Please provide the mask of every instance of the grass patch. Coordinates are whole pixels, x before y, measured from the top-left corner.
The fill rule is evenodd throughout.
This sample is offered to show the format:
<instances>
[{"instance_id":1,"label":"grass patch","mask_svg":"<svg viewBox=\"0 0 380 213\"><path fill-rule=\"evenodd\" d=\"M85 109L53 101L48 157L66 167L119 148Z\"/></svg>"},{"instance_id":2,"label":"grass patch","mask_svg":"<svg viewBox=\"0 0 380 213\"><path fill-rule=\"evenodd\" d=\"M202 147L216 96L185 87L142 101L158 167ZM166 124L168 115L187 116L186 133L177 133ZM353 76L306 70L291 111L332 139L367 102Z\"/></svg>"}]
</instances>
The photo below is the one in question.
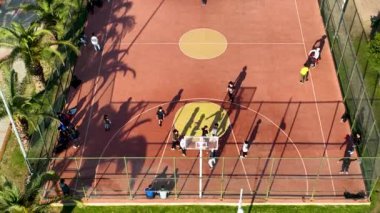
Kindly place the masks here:
<instances>
[{"instance_id":1,"label":"grass patch","mask_svg":"<svg viewBox=\"0 0 380 213\"><path fill-rule=\"evenodd\" d=\"M93 206L89 206L81 208L68 206L61 208L53 208L52 211L56 213L60 212L64 213L68 212L81 213L89 212L94 213L141 213L176 213L180 212L193 213L201 213L218 212L229 213L227 212L236 213L237 211L237 207L231 206L109 206L101 206L97 207ZM330 212L339 213L363 213L370 212L370 206L294 206L290 205L278 206L270 206L264 205L262 206L252 206L251 210L250 212L281 213L326 213ZM244 206L244 212L249 212L249 207L250 206Z\"/></svg>"},{"instance_id":2,"label":"grass patch","mask_svg":"<svg viewBox=\"0 0 380 213\"><path fill-rule=\"evenodd\" d=\"M24 189L24 185L26 177L28 172L26 167L25 162L17 143L14 136L11 136L6 147L6 151L5 152L2 160L0 163L0 174L4 175L6 177L10 180L11 180L22 190Z\"/></svg>"}]
</instances>

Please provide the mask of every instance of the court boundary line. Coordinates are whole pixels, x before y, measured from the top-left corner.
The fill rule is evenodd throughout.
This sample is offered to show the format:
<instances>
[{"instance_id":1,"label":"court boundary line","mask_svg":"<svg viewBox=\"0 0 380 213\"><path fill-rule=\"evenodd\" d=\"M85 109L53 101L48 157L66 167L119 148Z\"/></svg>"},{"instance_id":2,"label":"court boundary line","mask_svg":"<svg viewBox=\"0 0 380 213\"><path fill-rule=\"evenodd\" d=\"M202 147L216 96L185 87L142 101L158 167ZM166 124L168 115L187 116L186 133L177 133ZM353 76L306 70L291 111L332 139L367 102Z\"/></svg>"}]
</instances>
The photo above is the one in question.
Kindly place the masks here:
<instances>
[{"instance_id":1,"label":"court boundary line","mask_svg":"<svg viewBox=\"0 0 380 213\"><path fill-rule=\"evenodd\" d=\"M246 178L246 180L248 184L250 191L251 194L254 194L252 190L252 188L249 181L248 175L246 171L245 165L242 158L239 156L239 161L241 162ZM234 132L234 131L231 124L230 123L230 127L229 127L231 130L232 135L234 139L235 144L238 154L239 155L241 154L237 142Z\"/></svg>"},{"instance_id":2,"label":"court boundary line","mask_svg":"<svg viewBox=\"0 0 380 213\"><path fill-rule=\"evenodd\" d=\"M326 157L328 158L328 152L326 144L326 139L323 131L323 127L322 123L319 109L317 101L317 97L311 71L309 71L310 75L310 80L315 103L316 110L318 117L319 124L322 138L324 145ZM307 59L308 56L308 53L306 47L304 35L301 21L299 13L298 5L297 0L294 0L297 15L300 31L301 36L303 43L304 51ZM329 160L327 160L330 176L331 181L334 194L335 195L336 195L336 191L334 181L332 177L332 173L331 166ZM318 166L321 167L321 165Z\"/></svg>"},{"instance_id":3,"label":"court boundary line","mask_svg":"<svg viewBox=\"0 0 380 213\"><path fill-rule=\"evenodd\" d=\"M95 98L98 88L98 83L100 80L100 76L103 60L105 45L103 45L103 47L101 50L101 56L96 77L93 88L91 98L91 103L89 111L89 116L84 138L82 146L81 147L79 159L80 157L80 159L78 167L80 172L83 159L84 149L86 146L87 139L91 122L92 120L93 113L93 109ZM113 9L114 0L113 2L112 0L110 8L111 7L108 17L107 23L111 23L110 22L113 12L112 7ZM107 40L109 29L108 31L105 27L106 32L104 38L104 44L105 44ZM79 178L76 178L75 189L77 189L78 179ZM111 24L113 25L112 21ZM97 51L95 54L98 53Z\"/></svg>"},{"instance_id":4,"label":"court boundary line","mask_svg":"<svg viewBox=\"0 0 380 213\"><path fill-rule=\"evenodd\" d=\"M308 177L308 175L305 163L301 154L297 146L287 133L283 130L268 117L248 107L234 103L231 104L233 104L241 107L246 109L259 115L276 127L280 130L280 132L286 136L292 144L299 156L304 169L304 170L306 177ZM108 148L110 144L125 126L130 122L141 116L141 115L151 111L152 110L164 105L171 103L172 102L167 102L152 107L143 112L141 112L132 117L132 118L119 128L107 142L107 143L104 147L102 152L99 157L103 157L104 153ZM189 98L187 99L183 99L180 101L214 101L223 102L224 100L212 98ZM306 178L306 195L310 194L309 193L309 182L308 178ZM101 159L99 159L95 169L95 174L97 173L98 169L99 163Z\"/></svg>"}]
</instances>

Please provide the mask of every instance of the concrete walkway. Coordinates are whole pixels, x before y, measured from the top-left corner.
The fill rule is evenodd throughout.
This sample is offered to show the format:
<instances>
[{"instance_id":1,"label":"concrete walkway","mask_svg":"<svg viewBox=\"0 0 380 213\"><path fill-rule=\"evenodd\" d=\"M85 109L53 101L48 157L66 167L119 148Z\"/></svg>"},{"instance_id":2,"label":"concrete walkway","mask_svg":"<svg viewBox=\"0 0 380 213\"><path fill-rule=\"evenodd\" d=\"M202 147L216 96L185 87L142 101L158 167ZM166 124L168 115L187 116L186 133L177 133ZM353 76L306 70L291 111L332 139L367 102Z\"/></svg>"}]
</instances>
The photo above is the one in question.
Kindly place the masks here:
<instances>
[{"instance_id":1,"label":"concrete walkway","mask_svg":"<svg viewBox=\"0 0 380 213\"><path fill-rule=\"evenodd\" d=\"M355 0L355 3L357 7L358 13L362 22L363 26L365 29L367 35L369 35L371 31L371 19L370 21L371 16L377 16L380 11L380 0Z\"/></svg>"},{"instance_id":2,"label":"concrete walkway","mask_svg":"<svg viewBox=\"0 0 380 213\"><path fill-rule=\"evenodd\" d=\"M0 26L7 26L13 21L19 21L26 25L32 22L35 17L34 13L23 13L19 10L9 10L9 7L15 7L23 3L28 2L34 2L34 0L7 0L9 1L0 0ZM9 121L8 117L4 117L6 118L0 119L0 154L3 149L3 144L10 121ZM20 82L25 77L26 73L24 63L20 61L16 61L14 64L14 69L18 74L18 78ZM10 53L11 49L0 48L0 58L2 58Z\"/></svg>"}]
</instances>

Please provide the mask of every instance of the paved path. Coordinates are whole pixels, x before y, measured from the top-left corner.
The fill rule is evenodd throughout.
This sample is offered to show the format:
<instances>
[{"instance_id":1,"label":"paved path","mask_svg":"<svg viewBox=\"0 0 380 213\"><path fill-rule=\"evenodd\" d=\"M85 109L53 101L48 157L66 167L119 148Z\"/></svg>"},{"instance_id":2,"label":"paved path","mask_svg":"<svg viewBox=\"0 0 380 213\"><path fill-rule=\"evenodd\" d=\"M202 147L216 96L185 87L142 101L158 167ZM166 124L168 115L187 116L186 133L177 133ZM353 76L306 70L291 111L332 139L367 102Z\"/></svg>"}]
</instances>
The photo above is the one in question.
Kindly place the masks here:
<instances>
[{"instance_id":1,"label":"paved path","mask_svg":"<svg viewBox=\"0 0 380 213\"><path fill-rule=\"evenodd\" d=\"M11 6L15 6L25 2L30 2L32 1L20 0L12 0L6 1L0 0L0 25L2 26L6 26L12 21L18 21L22 20L23 23L30 23L33 19L33 15L30 13L21 13L17 10L13 11L8 11L8 7ZM0 150L2 150L5 134L6 136L7 129L9 125L10 120L6 117L2 119L0 119ZM14 68L18 74L18 78L20 81L26 76L25 67L22 62L18 61L14 63ZM6 49L2 48L0 50L0 58L2 58L10 53L10 49Z\"/></svg>"},{"instance_id":2,"label":"paved path","mask_svg":"<svg viewBox=\"0 0 380 213\"><path fill-rule=\"evenodd\" d=\"M359 14L367 35L369 35L371 31L371 19L370 21L371 16L377 16L380 11L380 1L378 0L355 0L355 3L357 7L358 11Z\"/></svg>"}]
</instances>

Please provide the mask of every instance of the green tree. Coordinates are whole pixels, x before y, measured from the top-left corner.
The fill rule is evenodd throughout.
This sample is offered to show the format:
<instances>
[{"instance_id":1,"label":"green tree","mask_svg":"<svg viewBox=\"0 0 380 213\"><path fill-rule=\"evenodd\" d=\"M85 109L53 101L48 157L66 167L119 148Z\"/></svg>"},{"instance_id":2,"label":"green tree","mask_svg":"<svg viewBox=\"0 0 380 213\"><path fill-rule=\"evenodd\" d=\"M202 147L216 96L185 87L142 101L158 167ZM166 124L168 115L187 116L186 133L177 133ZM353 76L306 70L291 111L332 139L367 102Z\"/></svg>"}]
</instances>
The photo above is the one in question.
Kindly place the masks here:
<instances>
[{"instance_id":1,"label":"green tree","mask_svg":"<svg viewBox=\"0 0 380 213\"><path fill-rule=\"evenodd\" d=\"M376 33L375 37L370 41L369 48L369 53L371 62L372 62L377 65L380 65L380 33Z\"/></svg>"},{"instance_id":2,"label":"green tree","mask_svg":"<svg viewBox=\"0 0 380 213\"><path fill-rule=\"evenodd\" d=\"M47 116L52 117L53 112L45 113L41 113L45 106L38 98L34 97L30 97L23 95L18 95L20 94L17 76L14 70L9 71L11 72L3 72L2 80L2 89L5 93L7 97L8 105L11 112L16 125L16 128L19 134L25 150L29 150L30 146L29 139L29 126L31 125L34 130L42 134L35 122L42 116ZM7 114L2 114L0 117L5 115Z\"/></svg>"},{"instance_id":3,"label":"green tree","mask_svg":"<svg viewBox=\"0 0 380 213\"><path fill-rule=\"evenodd\" d=\"M70 20L70 11L74 12L78 10L77 2L73 1L63 0L37 0L35 1L21 4L20 7L23 10L33 12L37 17L35 22L41 24L42 28L47 29L53 32L56 38L62 38L65 32L65 25L68 20Z\"/></svg>"},{"instance_id":4,"label":"green tree","mask_svg":"<svg viewBox=\"0 0 380 213\"><path fill-rule=\"evenodd\" d=\"M9 27L1 27L0 32L1 36L0 41L0 47L11 48L12 50L10 54L0 60L0 65L7 64L10 68L17 59L21 59L25 64L27 72L31 75L35 85L36 92L40 92L45 89L46 83L44 69L41 63L47 64L53 66L52 61L57 58L64 64L64 57L57 49L58 45L62 45L68 47L76 53L79 54L78 48L69 41L62 41L52 40L49 37L53 36L52 32L46 29L41 29L37 24L33 24L26 28L25 28L19 23L13 21Z\"/></svg>"},{"instance_id":5,"label":"green tree","mask_svg":"<svg viewBox=\"0 0 380 213\"><path fill-rule=\"evenodd\" d=\"M40 175L32 175L30 181L26 185L24 190L22 191L12 182L5 177L0 175L0 212L7 212L11 213L16 212L24 213L31 212L42 212L46 211L49 207L51 203L58 202L64 198L60 196L57 196L52 199L46 200L41 201L38 196L40 188L43 186L49 181L53 181L54 185L58 181L59 177L54 171L49 171Z\"/></svg>"}]
</instances>

